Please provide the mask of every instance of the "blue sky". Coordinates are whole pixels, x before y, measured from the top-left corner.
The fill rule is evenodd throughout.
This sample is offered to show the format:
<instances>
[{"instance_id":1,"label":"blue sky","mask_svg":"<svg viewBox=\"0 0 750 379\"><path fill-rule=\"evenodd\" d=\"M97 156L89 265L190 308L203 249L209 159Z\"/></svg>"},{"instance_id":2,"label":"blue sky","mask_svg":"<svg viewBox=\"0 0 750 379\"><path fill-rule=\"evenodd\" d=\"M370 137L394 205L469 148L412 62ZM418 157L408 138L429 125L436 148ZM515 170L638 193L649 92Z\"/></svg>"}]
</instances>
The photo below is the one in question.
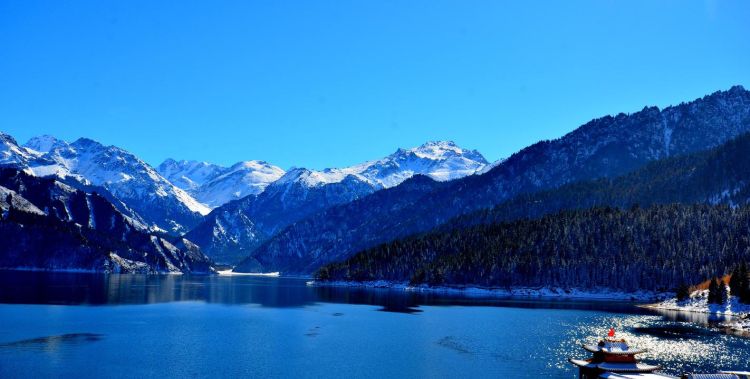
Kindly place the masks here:
<instances>
[{"instance_id":1,"label":"blue sky","mask_svg":"<svg viewBox=\"0 0 750 379\"><path fill-rule=\"evenodd\" d=\"M84 136L128 149L154 165L169 157L229 164L239 160L262 159L278 165L317 168L343 166L378 157L428 140L451 139L463 146L480 150L490 160L500 159L538 140L558 137L590 119L607 114L640 110L645 105L668 106L738 84L750 86L750 1L437 1L174 1L0 1L0 129L23 141L38 134L50 134L69 140Z\"/></svg>"}]
</instances>

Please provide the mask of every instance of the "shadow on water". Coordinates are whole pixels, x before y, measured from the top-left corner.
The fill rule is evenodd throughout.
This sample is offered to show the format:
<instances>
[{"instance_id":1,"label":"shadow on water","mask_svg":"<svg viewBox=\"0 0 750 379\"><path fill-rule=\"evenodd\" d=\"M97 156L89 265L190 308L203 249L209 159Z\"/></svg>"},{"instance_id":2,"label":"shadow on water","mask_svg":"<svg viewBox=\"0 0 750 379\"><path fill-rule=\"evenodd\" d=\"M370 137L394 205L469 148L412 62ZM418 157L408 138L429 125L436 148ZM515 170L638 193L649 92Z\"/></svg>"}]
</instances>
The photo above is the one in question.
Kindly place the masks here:
<instances>
[{"instance_id":1,"label":"shadow on water","mask_svg":"<svg viewBox=\"0 0 750 379\"><path fill-rule=\"evenodd\" d=\"M184 301L199 301L222 304L249 304L278 308L301 307L322 303L362 304L378 306L380 311L414 314L421 312L419 307L425 305L452 306L490 306L549 309L582 309L625 313L654 314L628 302L526 299L451 295L378 288L320 287L306 285L306 278L278 278L243 276L139 275L96 274L0 271L0 303L33 304L94 305L145 304Z\"/></svg>"},{"instance_id":2,"label":"shadow on water","mask_svg":"<svg viewBox=\"0 0 750 379\"><path fill-rule=\"evenodd\" d=\"M51 351L61 349L65 345L77 345L95 342L102 340L104 336L100 334L90 333L73 333L61 335L50 336L28 339L5 343L0 344L0 349L29 349Z\"/></svg>"},{"instance_id":3,"label":"shadow on water","mask_svg":"<svg viewBox=\"0 0 750 379\"><path fill-rule=\"evenodd\" d=\"M709 330L689 324L682 323L682 324L663 325L644 327L634 327L633 330L636 334L645 334L665 339L674 339L687 338L691 339L703 337L716 334Z\"/></svg>"}]
</instances>

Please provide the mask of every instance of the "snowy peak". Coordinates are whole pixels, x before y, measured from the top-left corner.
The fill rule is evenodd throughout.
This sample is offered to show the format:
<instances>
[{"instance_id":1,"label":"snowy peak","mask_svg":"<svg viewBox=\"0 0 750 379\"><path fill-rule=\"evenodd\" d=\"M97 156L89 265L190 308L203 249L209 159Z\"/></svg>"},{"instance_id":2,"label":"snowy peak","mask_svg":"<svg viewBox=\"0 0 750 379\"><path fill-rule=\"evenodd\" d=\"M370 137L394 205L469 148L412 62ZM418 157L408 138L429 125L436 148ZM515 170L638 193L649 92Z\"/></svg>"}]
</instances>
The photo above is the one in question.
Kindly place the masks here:
<instances>
[{"instance_id":1,"label":"snowy peak","mask_svg":"<svg viewBox=\"0 0 750 379\"><path fill-rule=\"evenodd\" d=\"M9 165L16 166L22 169L27 169L29 161L37 157L37 154L29 150L18 145L15 139L11 136L0 131L0 165Z\"/></svg>"},{"instance_id":2,"label":"snowy peak","mask_svg":"<svg viewBox=\"0 0 750 379\"><path fill-rule=\"evenodd\" d=\"M194 190L226 171L225 167L205 162L182 160L179 161L169 158L159 165L157 169L159 173L175 185L187 191Z\"/></svg>"},{"instance_id":3,"label":"snowy peak","mask_svg":"<svg viewBox=\"0 0 750 379\"><path fill-rule=\"evenodd\" d=\"M214 208L234 200L250 195L259 194L271 183L277 180L284 174L284 170L264 161L254 160L238 162L230 167L226 167L205 162L191 161L168 159L159 166L158 171L171 182L189 193L207 207Z\"/></svg>"},{"instance_id":4,"label":"snowy peak","mask_svg":"<svg viewBox=\"0 0 750 379\"><path fill-rule=\"evenodd\" d=\"M314 187L334 183L338 183L350 176L368 183L375 188L390 188L417 174L425 175L439 181L451 180L474 174L483 169L488 163L482 155L475 150L467 150L460 147L451 141L430 141L420 146L408 149L399 149L394 153L381 159L367 162L346 168L330 168L322 170L294 169L290 170L278 183L282 184L297 181L309 187Z\"/></svg>"},{"instance_id":5,"label":"snowy peak","mask_svg":"<svg viewBox=\"0 0 750 379\"><path fill-rule=\"evenodd\" d=\"M412 153L420 158L438 161L462 156L474 161L486 164L487 162L481 154L475 150L466 150L461 148L452 141L429 141L422 145L408 150L399 149L395 155L402 153Z\"/></svg>"},{"instance_id":6,"label":"snowy peak","mask_svg":"<svg viewBox=\"0 0 750 379\"><path fill-rule=\"evenodd\" d=\"M219 175L203 185L196 191L195 195L197 199L212 208L222 205L230 201L242 198L251 195L256 195L264 191L267 186L284 175L284 170L278 167L263 161L252 160L237 163L232 166Z\"/></svg>"},{"instance_id":7,"label":"snowy peak","mask_svg":"<svg viewBox=\"0 0 750 379\"><path fill-rule=\"evenodd\" d=\"M370 184L374 184L366 178L360 175L356 168L346 168L342 169L332 168L328 168L320 171L303 168L291 168L286 174L273 184L273 187L295 183L299 183L305 187L317 187L329 184L340 183L350 176L356 177L362 181Z\"/></svg>"},{"instance_id":8,"label":"snowy peak","mask_svg":"<svg viewBox=\"0 0 750 379\"><path fill-rule=\"evenodd\" d=\"M61 146L67 145L67 143L52 136L48 135L44 135L31 138L24 146L25 147L40 153L46 153L56 147Z\"/></svg>"}]
</instances>

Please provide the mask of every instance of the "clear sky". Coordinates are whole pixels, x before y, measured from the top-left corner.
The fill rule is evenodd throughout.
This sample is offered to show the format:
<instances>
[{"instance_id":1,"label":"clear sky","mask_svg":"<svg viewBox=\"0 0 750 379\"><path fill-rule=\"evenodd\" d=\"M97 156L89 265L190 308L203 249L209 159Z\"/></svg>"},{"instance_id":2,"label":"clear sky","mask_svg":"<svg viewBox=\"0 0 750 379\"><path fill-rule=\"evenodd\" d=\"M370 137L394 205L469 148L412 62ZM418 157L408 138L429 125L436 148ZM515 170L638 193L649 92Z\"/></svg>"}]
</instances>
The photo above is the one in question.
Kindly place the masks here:
<instances>
[{"instance_id":1,"label":"clear sky","mask_svg":"<svg viewBox=\"0 0 750 379\"><path fill-rule=\"evenodd\" d=\"M250 159L263 159L283 167L300 166L315 168L344 166L389 154L399 147L416 146L428 140L451 139L463 146L478 149L490 160L500 159L538 140L558 137L590 119L607 114L638 111L645 105L667 106L740 84L750 89L750 1L478 1L464 0L280 1L67 1L0 0L0 128L23 142L33 135L50 134L69 140L84 136L128 149L155 165L168 157L203 160L224 164Z\"/></svg>"}]
</instances>

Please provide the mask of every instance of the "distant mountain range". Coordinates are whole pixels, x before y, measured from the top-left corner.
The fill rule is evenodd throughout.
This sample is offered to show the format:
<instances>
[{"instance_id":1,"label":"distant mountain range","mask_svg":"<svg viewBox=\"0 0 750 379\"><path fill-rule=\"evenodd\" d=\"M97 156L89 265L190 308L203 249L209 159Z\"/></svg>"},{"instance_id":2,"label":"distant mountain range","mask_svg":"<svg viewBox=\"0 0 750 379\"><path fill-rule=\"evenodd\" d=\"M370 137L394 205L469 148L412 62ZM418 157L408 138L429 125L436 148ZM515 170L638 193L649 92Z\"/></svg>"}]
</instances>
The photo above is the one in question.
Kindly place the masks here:
<instances>
[{"instance_id":1,"label":"distant mountain range","mask_svg":"<svg viewBox=\"0 0 750 379\"><path fill-rule=\"evenodd\" d=\"M247 256L260 244L283 228L316 213L337 205L344 204L364 197L384 188L392 187L415 175L427 175L438 180L449 180L474 174L489 164L478 151L462 149L452 142L427 142L413 149L400 149L387 157L346 168L317 171L294 167L256 196L249 196L217 208L199 225L185 236L200 245L208 255L223 263L235 263Z\"/></svg>"},{"instance_id":2,"label":"distant mountain range","mask_svg":"<svg viewBox=\"0 0 750 379\"><path fill-rule=\"evenodd\" d=\"M76 188L86 191L97 191L117 206L118 210L151 231L178 235L188 232L187 237L199 243L208 254L220 263L235 263L249 254L252 249L282 228L316 212L357 199L384 188L391 187L416 174L428 175L438 180L449 180L473 174L487 167L488 161L477 151L462 149L452 142L429 142L416 148L400 149L384 158L341 169L335 168L318 171L295 167L288 172L263 161L245 161L226 167L205 162L166 160L156 170L126 150L111 146L105 146L93 140L82 138L70 143L48 136L35 137L21 146L9 135L0 133L0 166L13 167L35 176L54 177Z\"/></svg>"}]
</instances>

